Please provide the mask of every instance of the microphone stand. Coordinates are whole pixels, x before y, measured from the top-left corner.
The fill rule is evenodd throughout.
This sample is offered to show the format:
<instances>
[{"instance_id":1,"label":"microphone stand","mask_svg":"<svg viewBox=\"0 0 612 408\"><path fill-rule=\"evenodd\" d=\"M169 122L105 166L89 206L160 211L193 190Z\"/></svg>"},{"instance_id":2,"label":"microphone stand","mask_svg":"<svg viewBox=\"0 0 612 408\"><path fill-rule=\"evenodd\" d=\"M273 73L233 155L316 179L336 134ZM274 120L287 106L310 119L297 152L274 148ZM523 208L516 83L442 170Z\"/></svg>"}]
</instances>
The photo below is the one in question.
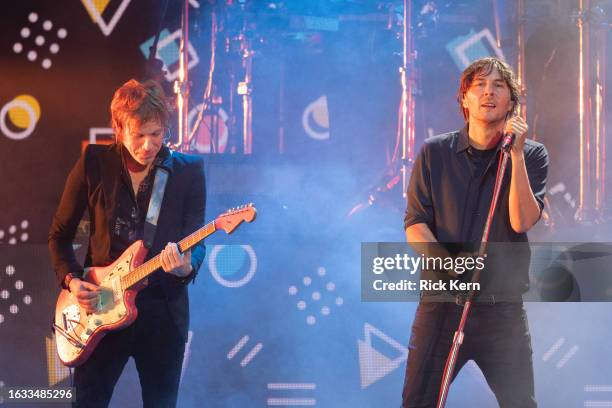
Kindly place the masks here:
<instances>
[{"instance_id":1,"label":"microphone stand","mask_svg":"<svg viewBox=\"0 0 612 408\"><path fill-rule=\"evenodd\" d=\"M458 354L464 338L464 330L471 307L475 292L472 288L468 294L465 301L459 326L454 334L452 346L447 359L444 371L437 404L436 408L443 408L445 405ZM483 257L487 250L488 240L491 224L497 206L500 190L513 141L514 141L514 135L508 135L504 137L502 148L502 155L501 159L496 177L493 195L484 229L478 254L479 257ZM471 281L473 283L478 282L481 270L476 269Z\"/></svg>"},{"instance_id":2,"label":"microphone stand","mask_svg":"<svg viewBox=\"0 0 612 408\"><path fill-rule=\"evenodd\" d=\"M403 30L402 37L403 41L402 64L399 70L402 90L399 113L398 134L398 142L401 142L401 153L402 194L405 199L406 197L410 175L409 168L414 162L414 158L415 154L414 149L416 128L415 127L415 102L414 97L416 84L415 83L415 63L416 55L414 47L414 33L412 27L413 2L409 0L404 0L403 5ZM396 160L396 152L394 152L392 162Z\"/></svg>"}]
</instances>

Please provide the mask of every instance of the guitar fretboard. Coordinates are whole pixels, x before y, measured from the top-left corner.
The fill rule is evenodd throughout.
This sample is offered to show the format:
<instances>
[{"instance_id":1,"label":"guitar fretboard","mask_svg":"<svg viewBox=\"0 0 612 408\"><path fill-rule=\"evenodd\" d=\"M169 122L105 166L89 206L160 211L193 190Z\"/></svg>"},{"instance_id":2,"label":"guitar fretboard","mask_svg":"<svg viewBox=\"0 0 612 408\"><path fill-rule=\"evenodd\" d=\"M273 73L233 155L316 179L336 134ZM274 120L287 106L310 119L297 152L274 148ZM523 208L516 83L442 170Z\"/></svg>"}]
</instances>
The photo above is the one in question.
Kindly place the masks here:
<instances>
[{"instance_id":1,"label":"guitar fretboard","mask_svg":"<svg viewBox=\"0 0 612 408\"><path fill-rule=\"evenodd\" d=\"M159 268L161 268L161 259L159 254L136 268L120 279L123 290L129 289L147 277ZM214 220L207 224L193 233L186 237L178 243L179 251L183 253L188 250L202 240L216 231Z\"/></svg>"}]
</instances>

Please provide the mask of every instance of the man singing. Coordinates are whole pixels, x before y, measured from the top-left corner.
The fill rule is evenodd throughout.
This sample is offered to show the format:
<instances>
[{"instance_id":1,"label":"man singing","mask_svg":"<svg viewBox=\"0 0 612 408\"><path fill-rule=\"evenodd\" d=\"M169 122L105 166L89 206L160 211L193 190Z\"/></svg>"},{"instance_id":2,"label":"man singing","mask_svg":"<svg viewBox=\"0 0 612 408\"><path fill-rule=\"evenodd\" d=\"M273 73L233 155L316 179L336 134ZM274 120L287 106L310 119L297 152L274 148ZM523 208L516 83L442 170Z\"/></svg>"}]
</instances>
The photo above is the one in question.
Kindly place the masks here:
<instances>
[{"instance_id":1,"label":"man singing","mask_svg":"<svg viewBox=\"0 0 612 408\"><path fill-rule=\"evenodd\" d=\"M124 329L107 333L87 360L75 369L76 407L108 407L115 385L129 357L133 357L139 374L144 407L175 407L189 321L187 283L193 280L204 258L205 252L203 243L182 254L175 243L204 225L205 195L205 180L202 160L169 150L163 143L169 119L169 112L163 91L157 83L150 81L140 83L131 79L115 92L111 105L112 124L117 142L109 146L89 145L70 173L49 233L49 246L56 274L62 287L69 290L87 312L94 312L97 308L100 288L82 279L84 270L75 258L72 242L83 213L87 210L90 222L89 245L84 266L103 266L114 262L134 241L143 239L145 222L157 168L165 169L169 174L154 236L146 261L161 252L162 268L148 277L148 286L139 292L136 301L138 316L133 324Z\"/></svg>"},{"instance_id":2,"label":"man singing","mask_svg":"<svg viewBox=\"0 0 612 408\"><path fill-rule=\"evenodd\" d=\"M519 103L519 89L511 68L505 63L495 58L484 58L474 62L462 73L458 95L458 101L466 123L464 129L428 139L415 160L409 186L405 225L407 239L413 246L422 243L439 243L446 248L456 248L456 244L480 243L492 199L504 133L513 133L515 137L488 238L490 243L527 243L526 233L539 219L543 208L548 162L547 152L542 144L526 139L528 127L522 118L515 116ZM515 268L503 272L490 267L483 271L482 280L489 281L489 288L476 297L464 331L465 337L456 362L455 376L467 361L472 360L479 366L501 407L535 408L531 341L521 296L528 288L529 252L523 257L514 257ZM436 301L436 294L426 292L418 305L412 329L403 395L403 408L435 407L454 333L458 326L465 298L458 294L452 303Z\"/></svg>"}]
</instances>

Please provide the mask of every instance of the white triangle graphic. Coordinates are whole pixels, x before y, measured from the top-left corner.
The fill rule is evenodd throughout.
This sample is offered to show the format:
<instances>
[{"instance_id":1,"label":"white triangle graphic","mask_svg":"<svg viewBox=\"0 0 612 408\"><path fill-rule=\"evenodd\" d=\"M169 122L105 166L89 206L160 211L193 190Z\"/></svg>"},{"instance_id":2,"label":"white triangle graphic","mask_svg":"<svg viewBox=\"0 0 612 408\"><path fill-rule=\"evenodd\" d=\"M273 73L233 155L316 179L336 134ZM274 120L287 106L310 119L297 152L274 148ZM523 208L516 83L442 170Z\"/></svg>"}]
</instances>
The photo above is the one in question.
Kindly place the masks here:
<instances>
[{"instance_id":1,"label":"white triangle graphic","mask_svg":"<svg viewBox=\"0 0 612 408\"><path fill-rule=\"evenodd\" d=\"M399 367L406 360L408 353L408 349L395 340L384 333L380 330L368 323L364 323L364 340L358 340L358 347L360 370L361 387L365 388L387 375ZM374 335L398 351L399 355L396 358L392 359L384 355L372 347L372 335Z\"/></svg>"},{"instance_id":2,"label":"white triangle graphic","mask_svg":"<svg viewBox=\"0 0 612 408\"><path fill-rule=\"evenodd\" d=\"M406 360L408 353L408 349L394 339L384 333L380 330L373 326L368 323L364 323L364 337L365 343L372 347L372 341L371 337L374 335L395 349L400 353L393 361L398 363L398 364Z\"/></svg>"},{"instance_id":3,"label":"white triangle graphic","mask_svg":"<svg viewBox=\"0 0 612 408\"><path fill-rule=\"evenodd\" d=\"M363 389L373 384L399 367L399 363L392 360L377 351L362 340L358 340L361 387Z\"/></svg>"},{"instance_id":4,"label":"white triangle graphic","mask_svg":"<svg viewBox=\"0 0 612 408\"><path fill-rule=\"evenodd\" d=\"M96 22L105 36L109 36L112 32L121 17L125 11L131 0L123 0L111 18L110 22L107 23L102 17L100 13L97 9L92 0L84 0L87 8L93 16Z\"/></svg>"}]
</instances>

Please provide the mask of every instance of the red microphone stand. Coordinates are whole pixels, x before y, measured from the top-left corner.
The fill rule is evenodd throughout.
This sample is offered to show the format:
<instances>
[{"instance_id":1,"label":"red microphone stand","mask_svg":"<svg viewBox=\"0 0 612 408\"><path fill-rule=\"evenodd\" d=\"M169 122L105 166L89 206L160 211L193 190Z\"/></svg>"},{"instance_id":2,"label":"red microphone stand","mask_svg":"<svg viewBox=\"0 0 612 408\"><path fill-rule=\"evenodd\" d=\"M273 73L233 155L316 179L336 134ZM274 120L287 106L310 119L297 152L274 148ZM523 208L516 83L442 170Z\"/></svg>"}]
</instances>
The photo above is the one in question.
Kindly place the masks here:
<instances>
[{"instance_id":1,"label":"red microphone stand","mask_svg":"<svg viewBox=\"0 0 612 408\"><path fill-rule=\"evenodd\" d=\"M443 408L445 405L458 354L464 338L464 329L471 307L473 297L475 293L474 289L470 289L465 301L459 326L454 334L452 346L447 359L444 371L437 404L436 408ZM508 160L510 150L514 141L514 135L509 134L504 136L501 151L501 158L497 172L492 200L485 225L479 250L478 256L483 257L486 252L490 227L497 205L500 190ZM471 283L478 282L481 271L477 269L472 278Z\"/></svg>"}]
</instances>

